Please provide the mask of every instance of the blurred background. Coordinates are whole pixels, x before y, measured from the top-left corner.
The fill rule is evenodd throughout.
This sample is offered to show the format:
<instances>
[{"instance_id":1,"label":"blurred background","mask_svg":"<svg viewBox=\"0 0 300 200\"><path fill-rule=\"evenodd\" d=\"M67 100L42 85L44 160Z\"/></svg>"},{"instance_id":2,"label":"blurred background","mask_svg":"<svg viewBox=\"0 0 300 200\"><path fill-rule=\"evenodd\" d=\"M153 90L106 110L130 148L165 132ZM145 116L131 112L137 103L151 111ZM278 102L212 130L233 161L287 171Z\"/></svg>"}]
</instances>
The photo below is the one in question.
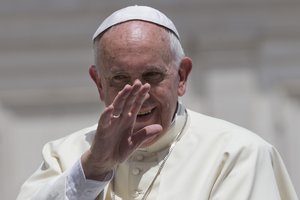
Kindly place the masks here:
<instances>
[{"instance_id":1,"label":"blurred background","mask_svg":"<svg viewBox=\"0 0 300 200\"><path fill-rule=\"evenodd\" d=\"M88 68L93 63L91 38L99 23L113 11L127 5L140 4L153 6L166 13L174 22L181 36L182 43L187 55L193 59L194 65L187 94L182 100L187 107L209 115L227 120L250 129L278 148L282 156L298 194L300 193L300 146L300 0L180 0L125 1L71 0L0 0L0 151L1 161L0 170L0 189L1 199L15 199L21 185L35 170L40 164L42 146L47 142L69 134L74 131L97 122L102 108L96 89L88 74Z\"/></svg>"}]
</instances>

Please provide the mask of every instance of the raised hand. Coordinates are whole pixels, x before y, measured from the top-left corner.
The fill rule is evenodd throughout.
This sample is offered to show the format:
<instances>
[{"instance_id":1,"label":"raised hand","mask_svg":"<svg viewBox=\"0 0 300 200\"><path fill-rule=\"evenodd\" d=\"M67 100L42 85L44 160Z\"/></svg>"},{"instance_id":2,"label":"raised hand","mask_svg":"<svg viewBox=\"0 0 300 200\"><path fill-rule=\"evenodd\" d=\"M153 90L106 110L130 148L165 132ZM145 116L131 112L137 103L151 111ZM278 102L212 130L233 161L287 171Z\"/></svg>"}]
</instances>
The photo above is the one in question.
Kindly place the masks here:
<instances>
[{"instance_id":1,"label":"raised hand","mask_svg":"<svg viewBox=\"0 0 300 200\"><path fill-rule=\"evenodd\" d=\"M157 135L162 129L161 125L157 124L152 124L134 132L133 131L137 115L143 103L149 96L150 85L147 83L143 85L138 79L131 85L126 85L117 95L111 105L107 106L102 114L98 123L98 127L92 144L89 150L82 155L81 161L86 177L89 179L101 180L105 174L109 172L119 163L123 161L138 147L146 140Z\"/></svg>"}]
</instances>

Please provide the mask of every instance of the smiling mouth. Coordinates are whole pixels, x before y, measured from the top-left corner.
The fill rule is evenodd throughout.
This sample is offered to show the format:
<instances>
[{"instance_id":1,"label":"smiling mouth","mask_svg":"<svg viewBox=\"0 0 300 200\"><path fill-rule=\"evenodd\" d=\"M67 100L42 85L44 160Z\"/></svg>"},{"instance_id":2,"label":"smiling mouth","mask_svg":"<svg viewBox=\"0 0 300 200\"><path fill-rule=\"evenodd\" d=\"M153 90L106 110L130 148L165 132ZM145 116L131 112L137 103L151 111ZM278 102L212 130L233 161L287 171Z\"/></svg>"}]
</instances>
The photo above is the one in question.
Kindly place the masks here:
<instances>
[{"instance_id":1,"label":"smiling mouth","mask_svg":"<svg viewBox=\"0 0 300 200\"><path fill-rule=\"evenodd\" d=\"M144 116L149 114L155 109L150 109L152 110L140 111L137 116Z\"/></svg>"}]
</instances>

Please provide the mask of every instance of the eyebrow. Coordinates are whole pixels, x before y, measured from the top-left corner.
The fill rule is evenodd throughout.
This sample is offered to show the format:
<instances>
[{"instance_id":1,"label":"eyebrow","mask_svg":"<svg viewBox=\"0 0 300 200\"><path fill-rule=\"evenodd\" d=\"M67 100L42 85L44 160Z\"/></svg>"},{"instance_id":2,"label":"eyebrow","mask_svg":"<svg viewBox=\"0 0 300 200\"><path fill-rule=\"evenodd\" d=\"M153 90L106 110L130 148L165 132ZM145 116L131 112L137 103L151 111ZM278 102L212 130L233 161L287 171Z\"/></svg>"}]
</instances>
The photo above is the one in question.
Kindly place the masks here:
<instances>
[{"instance_id":1,"label":"eyebrow","mask_svg":"<svg viewBox=\"0 0 300 200\"><path fill-rule=\"evenodd\" d=\"M143 74L149 72L155 71L156 72L166 72L168 71L166 67L164 66L149 66L141 73ZM126 74L130 75L131 74L127 71L123 69L118 68L116 69L112 69L111 67L110 72L112 74Z\"/></svg>"},{"instance_id":2,"label":"eyebrow","mask_svg":"<svg viewBox=\"0 0 300 200\"><path fill-rule=\"evenodd\" d=\"M151 68L147 68L143 73L152 72L152 71L159 72L167 72L168 71L166 67L162 66L156 67L158 66L152 66Z\"/></svg>"}]
</instances>

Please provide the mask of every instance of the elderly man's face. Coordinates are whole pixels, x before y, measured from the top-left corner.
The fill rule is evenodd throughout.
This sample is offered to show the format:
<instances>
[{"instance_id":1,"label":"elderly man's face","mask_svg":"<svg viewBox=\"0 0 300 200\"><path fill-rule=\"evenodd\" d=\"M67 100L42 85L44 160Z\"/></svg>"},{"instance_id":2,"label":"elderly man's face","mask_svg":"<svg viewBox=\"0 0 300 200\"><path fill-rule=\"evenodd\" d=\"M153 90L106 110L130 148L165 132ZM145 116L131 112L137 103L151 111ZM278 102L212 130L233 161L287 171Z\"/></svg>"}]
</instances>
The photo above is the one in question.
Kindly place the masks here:
<instances>
[{"instance_id":1,"label":"elderly man's face","mask_svg":"<svg viewBox=\"0 0 300 200\"><path fill-rule=\"evenodd\" d=\"M111 104L118 92L127 84L132 84L137 78L143 83L148 83L152 86L149 93L150 97L144 102L136 120L134 130L138 130L150 124L160 124L163 128L162 135L169 127L175 112L177 103L178 97L184 94L185 90L185 82L190 68L184 73L184 69L178 70L172 60L170 52L168 33L162 28L156 25L150 23L138 21L129 21L116 26L106 32L102 37L99 43L98 57L97 64L100 70L97 83L101 98L107 105ZM148 141L142 146L147 146L147 143L152 143L155 139L152 141Z\"/></svg>"}]
</instances>

